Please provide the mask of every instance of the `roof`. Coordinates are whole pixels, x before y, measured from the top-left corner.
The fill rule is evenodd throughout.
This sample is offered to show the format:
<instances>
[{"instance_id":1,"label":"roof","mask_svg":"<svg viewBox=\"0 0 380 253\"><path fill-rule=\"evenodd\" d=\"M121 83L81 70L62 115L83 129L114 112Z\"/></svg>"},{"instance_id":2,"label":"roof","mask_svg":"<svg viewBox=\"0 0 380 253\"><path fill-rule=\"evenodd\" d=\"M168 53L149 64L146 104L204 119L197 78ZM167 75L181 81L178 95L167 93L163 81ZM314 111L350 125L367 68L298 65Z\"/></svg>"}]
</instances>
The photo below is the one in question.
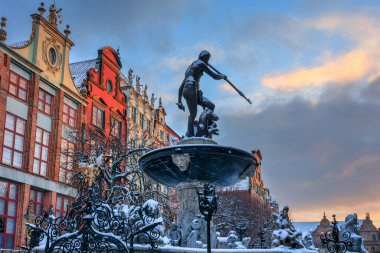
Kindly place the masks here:
<instances>
[{"instance_id":1,"label":"roof","mask_svg":"<svg viewBox=\"0 0 380 253\"><path fill-rule=\"evenodd\" d=\"M303 235L306 235L309 231L310 233L313 232L320 224L320 222L293 222L293 224L296 229L301 231ZM364 220L358 220L358 227L359 229L363 222L363 221ZM341 221L338 221L338 227L340 230L340 226L345 222ZM331 225L331 220L330 223Z\"/></svg>"},{"instance_id":2,"label":"roof","mask_svg":"<svg viewBox=\"0 0 380 253\"><path fill-rule=\"evenodd\" d=\"M25 41L21 41L9 44L9 46L13 47L17 47L18 48L26 46L29 42L29 40L23 40Z\"/></svg>"},{"instance_id":3,"label":"roof","mask_svg":"<svg viewBox=\"0 0 380 253\"><path fill-rule=\"evenodd\" d=\"M96 64L98 60L99 59L90 59L92 60L87 60L70 64L70 70L73 80L73 81L77 88L80 88L81 86L82 81L87 77L87 72L92 68L97 68Z\"/></svg>"},{"instance_id":4,"label":"roof","mask_svg":"<svg viewBox=\"0 0 380 253\"><path fill-rule=\"evenodd\" d=\"M303 235L306 235L309 231L310 233L312 232L317 228L320 223L321 222L293 222L293 224L296 229L301 231Z\"/></svg>"},{"instance_id":5,"label":"roof","mask_svg":"<svg viewBox=\"0 0 380 253\"><path fill-rule=\"evenodd\" d=\"M250 185L249 181L249 177L248 177L243 180L239 181L239 182L227 187L222 188L222 191L226 191L243 190L249 190L249 185Z\"/></svg>"},{"instance_id":6,"label":"roof","mask_svg":"<svg viewBox=\"0 0 380 253\"><path fill-rule=\"evenodd\" d=\"M93 68L97 70L99 66L96 66L98 59L96 58L97 59L86 60L70 64L70 71L74 82L77 88L80 88L82 83L83 79L86 79L88 70L92 68ZM126 82L127 83L128 83L128 79L120 70L120 78Z\"/></svg>"},{"instance_id":7,"label":"roof","mask_svg":"<svg viewBox=\"0 0 380 253\"><path fill-rule=\"evenodd\" d=\"M120 78L126 82L128 85L128 79L120 70Z\"/></svg>"}]
</instances>

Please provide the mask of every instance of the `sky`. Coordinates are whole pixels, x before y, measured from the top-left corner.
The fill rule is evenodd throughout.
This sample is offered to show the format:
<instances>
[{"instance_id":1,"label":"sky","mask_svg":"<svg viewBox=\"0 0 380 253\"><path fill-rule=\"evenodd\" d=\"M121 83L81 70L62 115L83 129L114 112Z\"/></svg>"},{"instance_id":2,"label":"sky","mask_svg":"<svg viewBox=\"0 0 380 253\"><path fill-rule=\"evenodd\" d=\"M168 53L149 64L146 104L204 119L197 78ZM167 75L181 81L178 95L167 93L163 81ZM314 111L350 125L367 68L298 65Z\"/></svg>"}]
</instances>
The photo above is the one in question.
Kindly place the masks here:
<instances>
[{"instance_id":1,"label":"sky","mask_svg":"<svg viewBox=\"0 0 380 253\"><path fill-rule=\"evenodd\" d=\"M61 30L69 23L72 32L70 38L76 43L71 52L70 61L74 62L97 58L97 49L104 46L119 47L125 75L130 67L156 96L162 97L167 116L167 123L181 135L185 134L187 114L177 109L176 104L178 89L188 65L197 58L200 51L206 48L211 54L210 63L225 75L254 102L251 106L233 90L226 82L203 75L200 85L205 96L216 104L215 112L219 117L220 136L214 138L219 144L233 146L247 150L260 149L263 157L262 165L264 184L281 206L289 205L292 219L296 221L320 221L325 210L327 216L334 214L342 221L346 215L356 212L362 219L368 211L376 226L380 227L380 18L380 1L320 0L297 1L243 0L228 1L194 0L85 1L81 0L57 0L57 6L63 8ZM31 31L31 14L36 12L40 1L20 0L1 0L0 16L7 16L8 43L28 39ZM52 3L46 1L46 8Z\"/></svg>"}]
</instances>

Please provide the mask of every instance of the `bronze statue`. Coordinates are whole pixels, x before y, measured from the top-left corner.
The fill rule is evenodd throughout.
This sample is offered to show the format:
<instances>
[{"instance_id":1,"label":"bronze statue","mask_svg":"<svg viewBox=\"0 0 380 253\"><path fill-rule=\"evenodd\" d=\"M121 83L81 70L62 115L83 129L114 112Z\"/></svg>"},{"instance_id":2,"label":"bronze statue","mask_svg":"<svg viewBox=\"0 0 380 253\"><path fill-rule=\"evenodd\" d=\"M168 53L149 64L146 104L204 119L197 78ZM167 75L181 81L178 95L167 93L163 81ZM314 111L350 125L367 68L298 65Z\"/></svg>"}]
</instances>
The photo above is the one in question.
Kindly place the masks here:
<instances>
[{"instance_id":1,"label":"bronze statue","mask_svg":"<svg viewBox=\"0 0 380 253\"><path fill-rule=\"evenodd\" d=\"M194 123L197 113L197 106L201 105L204 109L207 108L214 112L215 106L210 100L203 96L203 92L199 88L199 83L204 71L209 75L216 80L227 79L225 75L212 71L208 64L208 62L211 56L207 50L203 50L199 55L198 60L195 60L188 68L185 73L185 77L179 89L177 107L185 112L185 108L182 103L182 96L185 98L190 114L188 118L188 127L186 135L187 137L191 137L195 136L194 131Z\"/></svg>"}]
</instances>

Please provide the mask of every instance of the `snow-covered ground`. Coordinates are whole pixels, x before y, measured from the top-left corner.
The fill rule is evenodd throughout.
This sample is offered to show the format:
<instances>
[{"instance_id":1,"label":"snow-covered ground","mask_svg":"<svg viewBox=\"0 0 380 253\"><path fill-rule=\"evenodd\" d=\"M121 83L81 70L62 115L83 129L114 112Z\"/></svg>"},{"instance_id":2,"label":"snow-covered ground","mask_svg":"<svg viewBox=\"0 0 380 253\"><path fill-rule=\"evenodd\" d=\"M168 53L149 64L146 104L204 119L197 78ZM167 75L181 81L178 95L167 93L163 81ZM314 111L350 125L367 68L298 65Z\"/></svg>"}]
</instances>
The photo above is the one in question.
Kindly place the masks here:
<instances>
[{"instance_id":1,"label":"snow-covered ground","mask_svg":"<svg viewBox=\"0 0 380 253\"><path fill-rule=\"evenodd\" d=\"M290 250L289 248L283 247L276 247L278 248L268 249L212 249L212 253L316 253L316 251L313 251L305 249ZM206 253L207 251L206 249L190 248L186 248L170 246L166 246L160 247L159 248L152 251L149 251L149 246L135 245L134 249L136 253L150 253L154 252L171 253Z\"/></svg>"}]
</instances>

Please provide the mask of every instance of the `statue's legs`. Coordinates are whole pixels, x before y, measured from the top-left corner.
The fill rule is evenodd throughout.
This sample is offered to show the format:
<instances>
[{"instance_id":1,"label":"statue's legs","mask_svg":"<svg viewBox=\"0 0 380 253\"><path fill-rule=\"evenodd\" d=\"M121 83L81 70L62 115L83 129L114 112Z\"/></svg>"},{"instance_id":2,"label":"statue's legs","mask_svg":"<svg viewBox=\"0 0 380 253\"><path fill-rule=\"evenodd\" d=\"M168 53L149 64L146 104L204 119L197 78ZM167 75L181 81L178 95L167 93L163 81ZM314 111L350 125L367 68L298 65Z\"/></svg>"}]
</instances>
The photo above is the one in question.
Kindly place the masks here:
<instances>
[{"instance_id":1,"label":"statue's legs","mask_svg":"<svg viewBox=\"0 0 380 253\"><path fill-rule=\"evenodd\" d=\"M196 81L192 78L188 78L185 82L183 93L183 97L185 98L187 105L190 114L188 118L188 124L187 137L193 137L194 135L194 121L196 117L197 113L197 92L195 82Z\"/></svg>"},{"instance_id":2,"label":"statue's legs","mask_svg":"<svg viewBox=\"0 0 380 253\"><path fill-rule=\"evenodd\" d=\"M215 107L215 103L214 105L210 100L203 96L201 96L198 101L198 104L211 110L212 111L214 111Z\"/></svg>"}]
</instances>

